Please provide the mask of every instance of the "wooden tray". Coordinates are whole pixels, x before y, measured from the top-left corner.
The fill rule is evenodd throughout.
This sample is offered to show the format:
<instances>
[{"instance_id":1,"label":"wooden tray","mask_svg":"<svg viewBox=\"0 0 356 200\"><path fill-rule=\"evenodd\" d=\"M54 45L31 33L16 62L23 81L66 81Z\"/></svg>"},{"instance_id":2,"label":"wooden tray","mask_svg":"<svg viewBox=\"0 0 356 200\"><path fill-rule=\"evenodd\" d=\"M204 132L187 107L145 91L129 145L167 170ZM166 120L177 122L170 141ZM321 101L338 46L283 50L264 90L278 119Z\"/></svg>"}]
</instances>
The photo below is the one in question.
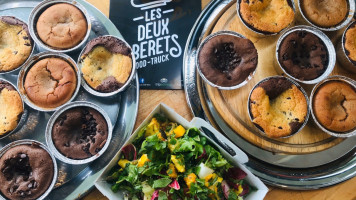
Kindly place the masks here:
<instances>
[{"instance_id":1,"label":"wooden tray","mask_svg":"<svg viewBox=\"0 0 356 200\"><path fill-rule=\"evenodd\" d=\"M277 62L275 53L276 47L276 43L280 35L268 36L261 38L254 37L246 33L242 23L236 13L236 3L233 3L219 19L213 27L209 27L211 31L207 31L204 36L205 37L210 34L222 30L229 30L237 32L249 38L255 45L258 51L258 66L255 75L246 85L239 89L233 90L220 90L204 83L207 94L216 110L228 125L239 135L249 142L261 148L275 153L292 154L306 154L313 153L325 150L338 144L345 139L335 138L320 130L314 123L310 116L308 122L301 132L291 137L284 139L274 139L261 135L252 123L249 118L247 110L247 100L250 92L254 85L264 78L274 75L283 75ZM341 75L356 79L356 74L347 72L337 63L333 71L332 75ZM336 48L341 39L344 29L335 32L327 33ZM290 27L297 25L308 25L302 17L297 6L298 2L295 0L296 10L296 20ZM314 85L309 85L301 84L309 96Z\"/></svg>"}]
</instances>

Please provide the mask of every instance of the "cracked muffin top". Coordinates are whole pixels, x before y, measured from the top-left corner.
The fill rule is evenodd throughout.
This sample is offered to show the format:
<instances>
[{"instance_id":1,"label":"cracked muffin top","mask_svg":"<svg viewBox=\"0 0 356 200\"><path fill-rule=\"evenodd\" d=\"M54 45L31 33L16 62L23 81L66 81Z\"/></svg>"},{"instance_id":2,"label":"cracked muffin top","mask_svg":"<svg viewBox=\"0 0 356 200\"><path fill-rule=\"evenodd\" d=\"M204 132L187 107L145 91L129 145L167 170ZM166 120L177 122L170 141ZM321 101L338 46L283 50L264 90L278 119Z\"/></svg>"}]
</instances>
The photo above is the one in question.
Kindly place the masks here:
<instances>
[{"instance_id":1,"label":"cracked muffin top","mask_svg":"<svg viewBox=\"0 0 356 200\"><path fill-rule=\"evenodd\" d=\"M326 83L322 84L315 94L313 98L313 111L319 123L327 129L336 132L347 132L352 130L356 128L356 89L349 84L345 82L339 81L331 81Z\"/></svg>"},{"instance_id":2,"label":"cracked muffin top","mask_svg":"<svg viewBox=\"0 0 356 200\"><path fill-rule=\"evenodd\" d=\"M277 33L287 27L293 22L295 13L293 9L287 0L241 0L240 5L240 9L239 11L243 20L248 24L254 28L260 31L270 33Z\"/></svg>"},{"instance_id":3,"label":"cracked muffin top","mask_svg":"<svg viewBox=\"0 0 356 200\"><path fill-rule=\"evenodd\" d=\"M104 146L107 140L108 134L108 126L104 117L97 111L91 108L87 107L78 107L67 110L58 117L53 126L52 132L52 136L53 142L58 151L62 153L65 156L72 159L85 159L93 156L97 154Z\"/></svg>"},{"instance_id":4,"label":"cracked muffin top","mask_svg":"<svg viewBox=\"0 0 356 200\"><path fill-rule=\"evenodd\" d=\"M76 89L77 82L76 72L70 64L64 60L59 58L45 58L35 63L29 70L25 78L24 85L25 91L29 100L38 106L44 108L55 108L62 105L70 100Z\"/></svg>"},{"instance_id":5,"label":"cracked muffin top","mask_svg":"<svg viewBox=\"0 0 356 200\"><path fill-rule=\"evenodd\" d=\"M26 144L15 146L6 151L0 159L0 192L9 199L18 200L25 199L32 200L37 199L44 193L45 193L50 186L54 175L54 165L52 159L46 150L45 150L34 143L33 145Z\"/></svg>"},{"instance_id":6,"label":"cracked muffin top","mask_svg":"<svg viewBox=\"0 0 356 200\"><path fill-rule=\"evenodd\" d=\"M84 39L88 29L87 21L83 13L79 9L72 5L65 3L58 3L48 8L42 13L38 19L36 27L38 35L43 42L48 45L56 49L69 49L77 45Z\"/></svg>"},{"instance_id":7,"label":"cracked muffin top","mask_svg":"<svg viewBox=\"0 0 356 200\"><path fill-rule=\"evenodd\" d=\"M27 25L23 22L14 17L6 16L2 16L0 19L0 72L4 72L13 70L21 66L27 59L30 55L32 50L33 44L32 40L29 34Z\"/></svg>"},{"instance_id":8,"label":"cracked muffin top","mask_svg":"<svg viewBox=\"0 0 356 200\"><path fill-rule=\"evenodd\" d=\"M356 64L356 22L352 22L354 23L346 30L345 37L345 44L344 42L346 53L347 55L354 64L355 66Z\"/></svg>"},{"instance_id":9,"label":"cracked muffin top","mask_svg":"<svg viewBox=\"0 0 356 200\"><path fill-rule=\"evenodd\" d=\"M343 22L346 18L348 14L349 10L347 0L302 0L301 3L301 8L305 17L313 23L318 26L327 28L330 27L335 26Z\"/></svg>"},{"instance_id":10,"label":"cracked muffin top","mask_svg":"<svg viewBox=\"0 0 356 200\"><path fill-rule=\"evenodd\" d=\"M97 91L104 93L108 93L116 91L125 85L129 78L133 70L133 66L130 47L128 46L122 41L117 38L110 36L100 36L90 41L86 46L80 61L82 65L81 70L83 74L83 78L90 87Z\"/></svg>"},{"instance_id":11,"label":"cracked muffin top","mask_svg":"<svg viewBox=\"0 0 356 200\"><path fill-rule=\"evenodd\" d=\"M299 131L303 124L308 114L308 107L307 100L301 90L295 85L287 79L283 77L274 77L261 82L253 91L252 91L249 104L252 120L253 118L253 123L269 137L276 138L288 136Z\"/></svg>"},{"instance_id":12,"label":"cracked muffin top","mask_svg":"<svg viewBox=\"0 0 356 200\"><path fill-rule=\"evenodd\" d=\"M14 130L17 126L22 114L24 110L22 100L19 94L13 86L6 82L2 81L0 81L0 136L4 135Z\"/></svg>"}]
</instances>

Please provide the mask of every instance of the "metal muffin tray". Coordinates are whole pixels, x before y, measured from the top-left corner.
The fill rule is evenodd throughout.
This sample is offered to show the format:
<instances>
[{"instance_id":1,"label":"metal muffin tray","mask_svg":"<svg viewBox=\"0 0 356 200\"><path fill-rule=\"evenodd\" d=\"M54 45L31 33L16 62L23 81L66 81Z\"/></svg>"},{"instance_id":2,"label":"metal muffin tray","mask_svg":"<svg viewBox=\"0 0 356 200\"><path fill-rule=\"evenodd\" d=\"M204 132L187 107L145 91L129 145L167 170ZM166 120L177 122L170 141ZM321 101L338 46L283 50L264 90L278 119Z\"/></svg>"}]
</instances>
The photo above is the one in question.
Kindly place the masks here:
<instances>
[{"instance_id":1,"label":"metal muffin tray","mask_svg":"<svg viewBox=\"0 0 356 200\"><path fill-rule=\"evenodd\" d=\"M57 159L58 169L59 169L57 182L52 192L48 195L47 199L76 199L91 189L94 185L94 180L99 176L100 172L108 163L128 138L133 130L137 115L139 98L139 87L137 74L125 91L113 97L100 98L91 95L82 88L80 90L74 101L86 101L94 103L106 111L113 125L113 135L109 146L105 153L99 158L89 164L77 165L71 165L63 163ZM27 117L26 122L19 131L0 141L0 148L13 141L21 139L31 139L46 143L45 138L45 130L48 121L53 112L40 112L33 109L28 106L24 106L27 111ZM122 36L113 23L102 13L90 4L83 0L75 0L85 7L89 14L92 26L88 42L91 39L101 35L113 35L122 38ZM0 15L6 15L15 16L27 23L31 11L37 4L41 2L40 0L11 0L0 0ZM16 85L19 69L2 75L0 77L7 80ZM69 54L75 61L78 58L79 52ZM34 53L39 53L36 49Z\"/></svg>"},{"instance_id":2,"label":"metal muffin tray","mask_svg":"<svg viewBox=\"0 0 356 200\"><path fill-rule=\"evenodd\" d=\"M236 3L236 0L214 0L207 5L196 22L190 34L185 48L183 72L186 98L194 116L202 118L208 121L223 132L234 143L249 155L249 161L246 165L250 171L263 180L267 184L283 188L291 189L304 190L315 189L336 184L356 176L356 137L351 137L332 148L320 152L301 155L277 154L260 148L250 143L237 134L223 119L215 108L210 99L203 82L196 70L196 63L195 56L200 43L205 35L210 32L212 28L224 13L232 6Z\"/></svg>"}]
</instances>

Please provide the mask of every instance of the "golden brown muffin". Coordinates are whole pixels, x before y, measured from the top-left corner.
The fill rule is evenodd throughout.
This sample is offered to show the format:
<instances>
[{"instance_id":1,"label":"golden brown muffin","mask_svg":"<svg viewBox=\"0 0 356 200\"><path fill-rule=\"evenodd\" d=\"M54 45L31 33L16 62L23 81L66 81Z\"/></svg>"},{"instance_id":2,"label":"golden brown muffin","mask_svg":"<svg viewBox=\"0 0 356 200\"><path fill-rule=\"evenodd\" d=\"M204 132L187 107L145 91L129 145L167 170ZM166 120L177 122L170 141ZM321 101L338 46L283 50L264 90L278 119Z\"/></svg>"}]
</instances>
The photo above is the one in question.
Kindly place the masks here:
<instances>
[{"instance_id":1,"label":"golden brown muffin","mask_svg":"<svg viewBox=\"0 0 356 200\"><path fill-rule=\"evenodd\" d=\"M305 17L314 24L321 27L325 27L325 28L334 26L342 22L347 16L349 10L348 9L348 5L347 0L301 0L301 8Z\"/></svg>"},{"instance_id":2,"label":"golden brown muffin","mask_svg":"<svg viewBox=\"0 0 356 200\"><path fill-rule=\"evenodd\" d=\"M356 23L353 23L353 25L349 27L345 34L345 49L348 56L355 64L356 62Z\"/></svg>"},{"instance_id":3,"label":"golden brown muffin","mask_svg":"<svg viewBox=\"0 0 356 200\"><path fill-rule=\"evenodd\" d=\"M131 49L127 47L125 43L113 37L107 36L102 36L104 37L99 37L89 42L81 58L82 60L82 69L83 76L88 85L98 91L106 93L115 91L122 87L126 82L130 76L132 70L132 66Z\"/></svg>"},{"instance_id":4,"label":"golden brown muffin","mask_svg":"<svg viewBox=\"0 0 356 200\"><path fill-rule=\"evenodd\" d=\"M0 136L10 132L14 130L17 126L20 118L24 110L23 109L23 104L21 98L19 94L15 89L15 88L8 83L1 81L0 82L0 132Z\"/></svg>"},{"instance_id":5,"label":"golden brown muffin","mask_svg":"<svg viewBox=\"0 0 356 200\"><path fill-rule=\"evenodd\" d=\"M58 3L46 9L40 16L38 20L36 25L37 33L41 40L46 44L54 48L61 49L68 49L74 47L80 43L84 39L88 29L87 21L83 13L79 9L72 5L65 3Z\"/></svg>"},{"instance_id":6,"label":"golden brown muffin","mask_svg":"<svg viewBox=\"0 0 356 200\"><path fill-rule=\"evenodd\" d=\"M35 104L40 107L45 108L54 108L62 105L71 99L74 93L76 88L77 82L76 72L71 65L64 60L59 58L46 58L41 60L34 64L28 72L25 78L24 85L26 93L29 99Z\"/></svg>"},{"instance_id":7,"label":"golden brown muffin","mask_svg":"<svg viewBox=\"0 0 356 200\"><path fill-rule=\"evenodd\" d=\"M352 130L356 128L356 92L354 88L347 83L339 81L330 81L320 86L313 99L313 111L319 123L327 129L336 132L347 132Z\"/></svg>"},{"instance_id":8,"label":"golden brown muffin","mask_svg":"<svg viewBox=\"0 0 356 200\"><path fill-rule=\"evenodd\" d=\"M289 4L287 0L241 0L240 7L240 13L243 20L248 24L259 31L271 33L278 33L283 29L287 27L293 22L295 13L291 6Z\"/></svg>"},{"instance_id":9,"label":"golden brown muffin","mask_svg":"<svg viewBox=\"0 0 356 200\"><path fill-rule=\"evenodd\" d=\"M254 124L255 124L269 137L273 138L284 137L292 134L298 132L300 128L303 124L306 118L308 110L307 105L307 101L303 93L293 84L284 78L272 78L262 83L252 91L250 99L250 110Z\"/></svg>"},{"instance_id":10,"label":"golden brown muffin","mask_svg":"<svg viewBox=\"0 0 356 200\"><path fill-rule=\"evenodd\" d=\"M13 70L21 66L27 59L30 55L32 50L32 42L28 32L27 25L23 22L13 17L5 16L0 17L0 72Z\"/></svg>"}]
</instances>

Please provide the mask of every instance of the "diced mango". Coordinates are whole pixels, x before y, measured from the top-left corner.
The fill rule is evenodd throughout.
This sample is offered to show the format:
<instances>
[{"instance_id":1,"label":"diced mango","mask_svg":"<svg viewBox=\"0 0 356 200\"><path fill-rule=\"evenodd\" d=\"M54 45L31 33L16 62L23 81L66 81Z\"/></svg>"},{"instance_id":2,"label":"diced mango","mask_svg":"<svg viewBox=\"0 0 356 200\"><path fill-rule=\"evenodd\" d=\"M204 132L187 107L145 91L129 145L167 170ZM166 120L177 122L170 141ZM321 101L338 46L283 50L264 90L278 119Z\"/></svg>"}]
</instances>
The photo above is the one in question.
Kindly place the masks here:
<instances>
[{"instance_id":1,"label":"diced mango","mask_svg":"<svg viewBox=\"0 0 356 200\"><path fill-rule=\"evenodd\" d=\"M175 134L175 138L177 138L182 137L185 133L186 132L185 128L181 125L180 125L173 130L173 131Z\"/></svg>"},{"instance_id":2,"label":"diced mango","mask_svg":"<svg viewBox=\"0 0 356 200\"><path fill-rule=\"evenodd\" d=\"M157 120L156 118L152 118L151 122L148 124L146 129L145 136L146 137L153 135L157 133L159 133L160 125Z\"/></svg>"},{"instance_id":3,"label":"diced mango","mask_svg":"<svg viewBox=\"0 0 356 200\"><path fill-rule=\"evenodd\" d=\"M140 167L145 166L143 165L147 162L150 162L152 160L148 159L148 158L147 154L143 154L139 160L138 159L138 163L137 166Z\"/></svg>"},{"instance_id":4,"label":"diced mango","mask_svg":"<svg viewBox=\"0 0 356 200\"><path fill-rule=\"evenodd\" d=\"M217 186L219 182L220 184L223 180L223 178L219 177L217 174L213 173L211 174L210 174L205 177L205 181L204 185L210 189L211 190L215 191L217 194ZM216 195L217 196L212 195L211 197L210 195L210 198L214 199L218 199L220 198ZM216 181L214 183L210 183L210 181L214 180L217 177Z\"/></svg>"},{"instance_id":5,"label":"diced mango","mask_svg":"<svg viewBox=\"0 0 356 200\"><path fill-rule=\"evenodd\" d=\"M236 194L237 195L241 194L243 192L243 188L241 184L238 185L238 190L234 189L234 191Z\"/></svg>"},{"instance_id":6,"label":"diced mango","mask_svg":"<svg viewBox=\"0 0 356 200\"><path fill-rule=\"evenodd\" d=\"M118 165L122 168L125 168L127 163L129 163L131 162L126 159L121 159L118 161Z\"/></svg>"},{"instance_id":7,"label":"diced mango","mask_svg":"<svg viewBox=\"0 0 356 200\"><path fill-rule=\"evenodd\" d=\"M170 163L169 165L169 169L167 171L168 176L172 178L177 178L177 172L175 168L174 164Z\"/></svg>"},{"instance_id":8,"label":"diced mango","mask_svg":"<svg viewBox=\"0 0 356 200\"><path fill-rule=\"evenodd\" d=\"M189 189L191 185L191 184L195 182L196 182L196 180L197 176L193 173L191 173L186 177L184 179L188 187Z\"/></svg>"},{"instance_id":9,"label":"diced mango","mask_svg":"<svg viewBox=\"0 0 356 200\"><path fill-rule=\"evenodd\" d=\"M175 155L171 155L171 160L175 166L179 173L180 172L182 173L185 172L185 167L183 158L179 158L179 160Z\"/></svg>"}]
</instances>

